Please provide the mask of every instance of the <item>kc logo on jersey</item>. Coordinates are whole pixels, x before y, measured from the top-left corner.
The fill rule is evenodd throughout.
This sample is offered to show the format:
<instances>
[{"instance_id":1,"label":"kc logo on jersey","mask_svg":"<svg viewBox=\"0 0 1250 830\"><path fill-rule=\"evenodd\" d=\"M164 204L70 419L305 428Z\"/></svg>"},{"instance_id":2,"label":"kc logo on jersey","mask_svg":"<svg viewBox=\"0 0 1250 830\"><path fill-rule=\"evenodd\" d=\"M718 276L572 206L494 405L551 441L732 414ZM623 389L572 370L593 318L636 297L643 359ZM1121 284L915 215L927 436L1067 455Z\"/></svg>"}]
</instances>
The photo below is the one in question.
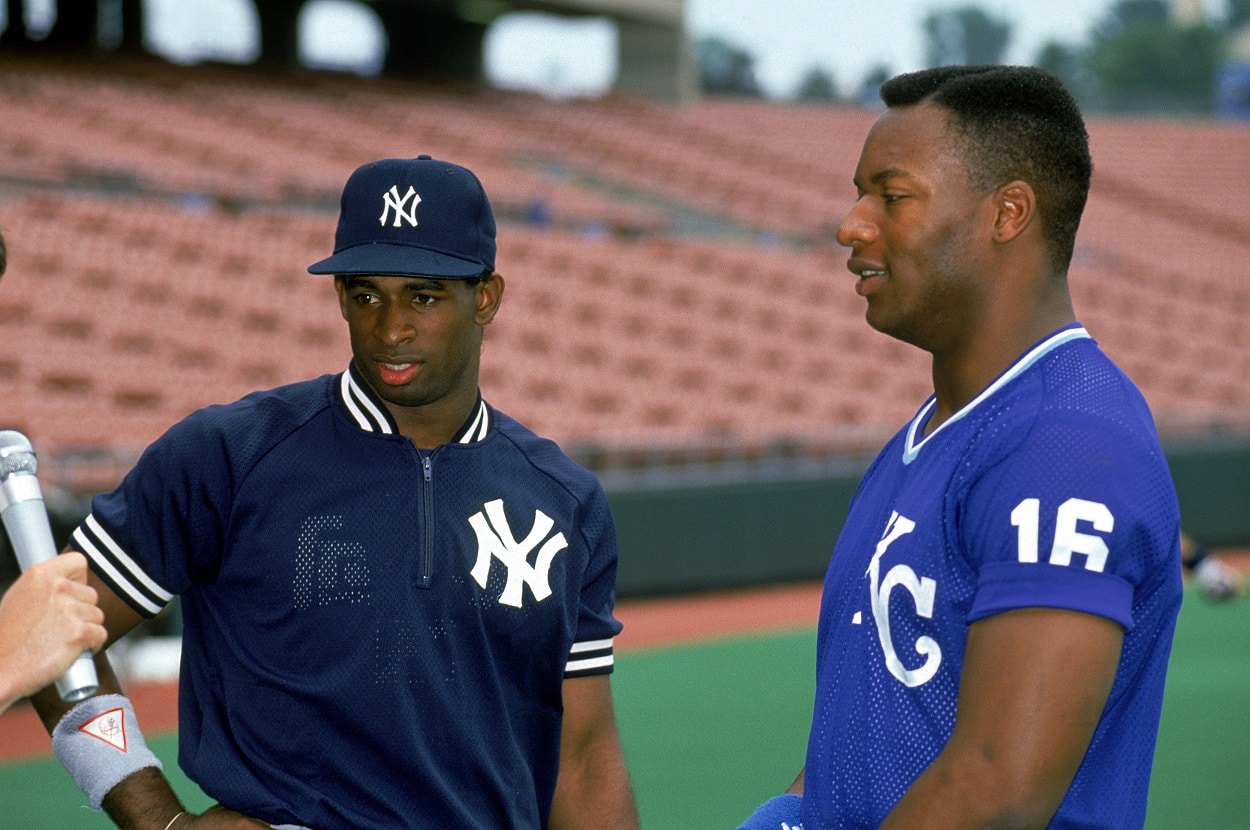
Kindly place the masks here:
<instances>
[{"instance_id":1,"label":"kc logo on jersey","mask_svg":"<svg viewBox=\"0 0 1250 830\"><path fill-rule=\"evenodd\" d=\"M883 579L880 574L880 561L892 544L915 529L915 522L894 511L876 548L868 569L871 607L886 665L891 674L908 687L916 687L928 682L936 673L942 661L942 649L933 638L926 636L919 637L914 644L915 651L925 658L925 662L916 669L909 669L898 656L890 629L890 603L892 590L896 587L903 588L913 598L918 616L927 619L932 617L937 586L934 579L927 577L919 578L910 565L898 564L889 569Z\"/></svg>"},{"instance_id":2,"label":"kc logo on jersey","mask_svg":"<svg viewBox=\"0 0 1250 830\"><path fill-rule=\"evenodd\" d=\"M536 601L540 602L550 596L549 573L554 557L568 546L563 532L547 537L554 525L553 519L536 509L530 533L521 541L517 541L510 528L501 498L484 504L484 509L468 519L477 536L478 551L471 575L481 588L486 589L493 560L499 560L507 569L506 583L499 600L500 604L518 608L523 606L523 586L528 585ZM529 564L529 553L538 548L535 564Z\"/></svg>"},{"instance_id":3,"label":"kc logo on jersey","mask_svg":"<svg viewBox=\"0 0 1250 830\"><path fill-rule=\"evenodd\" d=\"M406 193L401 198L397 186L392 185L389 191L383 194L384 203L383 210L380 220L380 225L385 227L392 210L394 211L392 227L397 228L401 227L401 221L406 222L412 227L416 227L418 223L416 212L417 205L421 202L421 198L410 184Z\"/></svg>"}]
</instances>

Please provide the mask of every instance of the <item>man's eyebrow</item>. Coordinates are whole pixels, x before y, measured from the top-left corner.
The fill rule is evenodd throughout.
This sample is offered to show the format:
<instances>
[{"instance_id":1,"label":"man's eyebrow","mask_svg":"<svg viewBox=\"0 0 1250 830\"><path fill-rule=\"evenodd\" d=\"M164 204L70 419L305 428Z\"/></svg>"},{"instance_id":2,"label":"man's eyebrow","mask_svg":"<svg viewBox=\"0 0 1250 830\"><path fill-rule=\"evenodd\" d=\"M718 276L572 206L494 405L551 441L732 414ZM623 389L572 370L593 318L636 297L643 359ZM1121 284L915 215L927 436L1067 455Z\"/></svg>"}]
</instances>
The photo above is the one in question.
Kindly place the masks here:
<instances>
[{"instance_id":1,"label":"man's eyebrow","mask_svg":"<svg viewBox=\"0 0 1250 830\"><path fill-rule=\"evenodd\" d=\"M909 175L906 171L899 168L887 168L876 173L870 178L870 183L877 185L882 185L888 183L891 179L904 178Z\"/></svg>"},{"instance_id":2,"label":"man's eyebrow","mask_svg":"<svg viewBox=\"0 0 1250 830\"><path fill-rule=\"evenodd\" d=\"M428 292L441 290L445 288L443 281L426 277L415 277L405 281L403 290ZM378 287L373 277L358 275L349 275L346 280L347 287L376 288Z\"/></svg>"},{"instance_id":3,"label":"man's eyebrow","mask_svg":"<svg viewBox=\"0 0 1250 830\"><path fill-rule=\"evenodd\" d=\"M880 187L886 185L892 180L898 178L905 178L909 176L907 172L899 168L888 168L879 171L868 178L868 185ZM857 175L852 178L852 184L858 191L863 192L866 188L860 177Z\"/></svg>"},{"instance_id":4,"label":"man's eyebrow","mask_svg":"<svg viewBox=\"0 0 1250 830\"><path fill-rule=\"evenodd\" d=\"M421 291L425 292L442 290L446 288L445 282L431 278L416 278L405 282L404 286L405 290L414 291Z\"/></svg>"}]
</instances>

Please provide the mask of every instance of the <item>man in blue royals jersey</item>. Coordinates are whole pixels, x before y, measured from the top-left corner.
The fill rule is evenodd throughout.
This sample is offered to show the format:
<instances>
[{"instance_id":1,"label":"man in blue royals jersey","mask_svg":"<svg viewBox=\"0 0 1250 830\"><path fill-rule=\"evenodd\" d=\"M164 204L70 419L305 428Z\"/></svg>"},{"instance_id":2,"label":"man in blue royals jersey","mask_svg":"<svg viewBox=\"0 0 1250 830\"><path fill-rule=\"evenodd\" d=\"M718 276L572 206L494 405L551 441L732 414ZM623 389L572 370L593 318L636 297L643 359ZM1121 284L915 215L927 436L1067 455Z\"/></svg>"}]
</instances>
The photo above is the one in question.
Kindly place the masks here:
<instances>
[{"instance_id":1,"label":"man in blue royals jersey","mask_svg":"<svg viewBox=\"0 0 1250 830\"><path fill-rule=\"evenodd\" d=\"M113 639L181 596L184 626L179 713L179 763L218 805L195 816L181 806L134 726L132 709L102 661L102 694L71 707L45 691L36 701L59 756L96 809L103 807L122 828L177 830L268 826L317 830L637 828L638 820L614 719L609 681L619 624L613 617L617 549L612 517L599 482L555 447L484 401L477 388L482 337L501 305L505 281L495 270L495 223L486 195L474 174L460 166L425 157L379 161L357 169L344 189L334 254L308 270L332 276L354 355L348 370L195 412L153 444L115 492L97 497L70 544L87 556Z\"/></svg>"},{"instance_id":2,"label":"man in blue royals jersey","mask_svg":"<svg viewBox=\"0 0 1250 830\"><path fill-rule=\"evenodd\" d=\"M743 826L754 830L857 828L1142 828L1170 648L1181 597L1178 504L1150 413L1140 393L1075 320L1066 277L1092 171L1084 123L1074 102L1053 75L1021 67L947 67L898 76L881 87L886 109L866 139L854 178L860 196L838 230L871 327L932 353L933 395L881 452L861 481L826 575L818 635L816 699L805 768L787 794L768 801Z\"/></svg>"}]
</instances>

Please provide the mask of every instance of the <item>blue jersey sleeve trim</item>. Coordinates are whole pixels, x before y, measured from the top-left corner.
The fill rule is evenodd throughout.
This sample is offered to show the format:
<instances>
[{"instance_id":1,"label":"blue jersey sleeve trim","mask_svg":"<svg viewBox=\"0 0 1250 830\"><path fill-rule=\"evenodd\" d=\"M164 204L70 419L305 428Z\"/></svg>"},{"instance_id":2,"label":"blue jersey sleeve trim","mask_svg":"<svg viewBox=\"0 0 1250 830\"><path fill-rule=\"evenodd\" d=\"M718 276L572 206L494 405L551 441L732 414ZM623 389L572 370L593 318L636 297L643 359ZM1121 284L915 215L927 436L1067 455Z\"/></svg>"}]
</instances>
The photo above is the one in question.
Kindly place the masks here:
<instances>
[{"instance_id":1,"label":"blue jersey sleeve trim","mask_svg":"<svg viewBox=\"0 0 1250 830\"><path fill-rule=\"evenodd\" d=\"M1132 609L1133 589L1130 583L1113 574L1090 571L1080 566L1064 566L1045 563L995 562L985 564L981 570L976 597L968 615L968 623L1005 611L1028 607L1051 607L1087 613L1111 619L1130 631L1133 626Z\"/></svg>"}]
</instances>

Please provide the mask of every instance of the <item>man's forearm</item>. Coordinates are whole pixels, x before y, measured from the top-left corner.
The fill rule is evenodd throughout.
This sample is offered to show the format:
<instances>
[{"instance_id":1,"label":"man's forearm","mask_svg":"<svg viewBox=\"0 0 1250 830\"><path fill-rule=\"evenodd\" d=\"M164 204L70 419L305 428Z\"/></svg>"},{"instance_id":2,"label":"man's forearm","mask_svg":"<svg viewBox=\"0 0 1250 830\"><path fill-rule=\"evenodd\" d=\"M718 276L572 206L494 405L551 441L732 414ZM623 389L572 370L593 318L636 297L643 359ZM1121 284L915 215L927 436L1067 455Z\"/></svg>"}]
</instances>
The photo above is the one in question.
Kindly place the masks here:
<instances>
[{"instance_id":1,"label":"man's forearm","mask_svg":"<svg viewBox=\"0 0 1250 830\"><path fill-rule=\"evenodd\" d=\"M123 830L165 830L171 820L185 810L162 772L153 766L139 770L125 779L111 790L104 798L103 808L116 825Z\"/></svg>"},{"instance_id":2,"label":"man's forearm","mask_svg":"<svg viewBox=\"0 0 1250 830\"><path fill-rule=\"evenodd\" d=\"M60 720L77 704L63 701L54 686L48 686L30 696L30 700L39 717L50 736ZM122 694L116 676L113 672L107 658L102 654L97 654L94 659L99 685L96 696L108 694Z\"/></svg>"},{"instance_id":3,"label":"man's forearm","mask_svg":"<svg viewBox=\"0 0 1250 830\"><path fill-rule=\"evenodd\" d=\"M124 830L164 830L170 820L183 808L162 772L157 767L144 767L123 779L104 796L102 807L118 827ZM48 687L32 696L30 700L50 735L66 714L77 705L63 701L54 687ZM121 694L120 686L105 656L97 655L95 659L100 686L97 696L109 694Z\"/></svg>"},{"instance_id":4,"label":"man's forearm","mask_svg":"<svg viewBox=\"0 0 1250 830\"><path fill-rule=\"evenodd\" d=\"M610 740L600 753L593 753L579 763L562 762L559 780L549 824L550 830L573 830L580 827L591 826L605 830L638 830L640 825L635 798L619 742Z\"/></svg>"},{"instance_id":5,"label":"man's forearm","mask_svg":"<svg viewBox=\"0 0 1250 830\"><path fill-rule=\"evenodd\" d=\"M634 795L628 777L622 769L616 774L606 769L600 774L587 777L576 786L567 788L558 797L553 809L549 824L550 830L574 830L581 827L592 826L606 830L638 830L640 825Z\"/></svg>"}]
</instances>

